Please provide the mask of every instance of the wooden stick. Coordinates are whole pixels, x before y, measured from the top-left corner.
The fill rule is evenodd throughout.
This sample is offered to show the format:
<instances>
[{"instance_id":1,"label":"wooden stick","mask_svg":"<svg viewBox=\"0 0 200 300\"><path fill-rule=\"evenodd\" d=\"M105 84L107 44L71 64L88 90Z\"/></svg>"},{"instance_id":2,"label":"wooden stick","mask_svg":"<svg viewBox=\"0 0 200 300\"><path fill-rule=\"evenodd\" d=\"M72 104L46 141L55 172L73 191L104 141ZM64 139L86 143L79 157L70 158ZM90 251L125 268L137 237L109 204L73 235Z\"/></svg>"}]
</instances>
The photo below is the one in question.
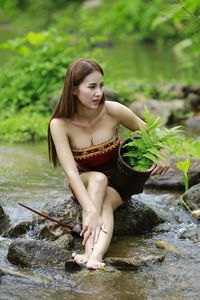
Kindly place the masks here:
<instances>
[{"instance_id":1,"label":"wooden stick","mask_svg":"<svg viewBox=\"0 0 200 300\"><path fill-rule=\"evenodd\" d=\"M47 219L58 224L71 230L73 229L73 226L70 225L59 221L58 220L51 217L43 213L37 211L21 203L18 203L18 204L27 209Z\"/></svg>"}]
</instances>

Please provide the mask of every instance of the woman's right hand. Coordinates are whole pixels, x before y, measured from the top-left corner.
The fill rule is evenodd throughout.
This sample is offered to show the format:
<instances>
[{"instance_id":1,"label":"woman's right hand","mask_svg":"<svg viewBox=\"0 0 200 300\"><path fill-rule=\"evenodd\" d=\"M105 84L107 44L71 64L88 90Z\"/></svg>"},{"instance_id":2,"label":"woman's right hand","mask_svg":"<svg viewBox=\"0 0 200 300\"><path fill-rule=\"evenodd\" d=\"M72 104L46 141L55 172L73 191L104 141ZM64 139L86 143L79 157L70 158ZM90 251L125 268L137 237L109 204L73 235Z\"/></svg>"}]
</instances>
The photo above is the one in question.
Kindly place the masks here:
<instances>
[{"instance_id":1,"label":"woman's right hand","mask_svg":"<svg viewBox=\"0 0 200 300\"><path fill-rule=\"evenodd\" d=\"M93 210L85 214L85 220L83 226L83 228L80 234L80 236L83 236L84 238L82 244L83 245L85 245L89 237L92 236L92 248L93 248L95 243L97 243L101 229L102 230L106 233L107 233L107 231L103 223L102 219L99 215L96 210Z\"/></svg>"}]
</instances>

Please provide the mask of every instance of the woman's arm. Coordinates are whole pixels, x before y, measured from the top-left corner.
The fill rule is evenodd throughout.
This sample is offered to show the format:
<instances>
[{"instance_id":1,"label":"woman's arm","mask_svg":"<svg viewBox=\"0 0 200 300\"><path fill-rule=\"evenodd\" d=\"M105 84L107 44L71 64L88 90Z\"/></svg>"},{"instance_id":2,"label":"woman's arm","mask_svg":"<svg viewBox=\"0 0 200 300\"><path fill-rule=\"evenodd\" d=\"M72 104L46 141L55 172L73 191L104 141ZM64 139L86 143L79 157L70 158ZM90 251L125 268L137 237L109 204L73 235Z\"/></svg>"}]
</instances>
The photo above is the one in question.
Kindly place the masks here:
<instances>
[{"instance_id":1,"label":"woman's arm","mask_svg":"<svg viewBox=\"0 0 200 300\"><path fill-rule=\"evenodd\" d=\"M77 167L72 154L67 135L66 123L62 119L58 119L54 118L50 124L50 128L52 136L56 149L57 154L61 165L62 166L67 177L70 185L86 216L86 221L83 228L82 233L84 236L89 237L90 232L92 234L94 241L96 241L99 230L102 225L99 222L99 215L93 203L90 198L88 193L82 181L78 172ZM87 238L84 238L84 243L86 242Z\"/></svg>"},{"instance_id":2,"label":"woman's arm","mask_svg":"<svg viewBox=\"0 0 200 300\"><path fill-rule=\"evenodd\" d=\"M118 122L118 124L120 124L132 131L138 130L140 126L144 126L142 127L146 128L146 126L145 122L138 117L131 110L125 106L119 103L115 102L109 102L108 104L107 102L108 111ZM170 164L170 158L168 150L164 149L159 150L168 158L166 159L162 159L158 158L159 164L155 165L155 163L152 168L151 176L158 175L164 175L169 168Z\"/></svg>"}]
</instances>

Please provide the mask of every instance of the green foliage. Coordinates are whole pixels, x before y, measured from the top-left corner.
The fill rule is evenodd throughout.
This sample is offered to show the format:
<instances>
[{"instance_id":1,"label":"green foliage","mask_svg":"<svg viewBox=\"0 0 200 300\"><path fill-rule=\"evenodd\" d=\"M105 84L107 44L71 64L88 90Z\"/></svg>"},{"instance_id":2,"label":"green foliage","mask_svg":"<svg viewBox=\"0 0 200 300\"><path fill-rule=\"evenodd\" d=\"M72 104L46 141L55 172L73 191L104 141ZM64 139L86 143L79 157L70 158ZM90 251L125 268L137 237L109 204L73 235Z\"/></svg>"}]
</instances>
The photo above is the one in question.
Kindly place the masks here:
<instances>
[{"instance_id":1,"label":"green foliage","mask_svg":"<svg viewBox=\"0 0 200 300\"><path fill-rule=\"evenodd\" d=\"M50 115L43 116L39 114L35 113L26 112L24 111L25 112L20 112L13 116L7 119L2 120L0 124L0 141L13 142L32 142L46 138L47 134L47 126Z\"/></svg>"},{"instance_id":2,"label":"green foliage","mask_svg":"<svg viewBox=\"0 0 200 300\"><path fill-rule=\"evenodd\" d=\"M184 161L180 161L176 163L176 165L178 168L182 173L184 181L185 189L185 191L187 191L189 187L189 178L188 174L190 167L191 163L191 159L188 159Z\"/></svg>"},{"instance_id":3,"label":"green foliage","mask_svg":"<svg viewBox=\"0 0 200 300\"><path fill-rule=\"evenodd\" d=\"M159 150L164 149L170 149L169 145L172 141L175 142L179 138L175 135L180 131L180 126L177 126L170 129L165 128L161 128L162 122L159 122L159 117L152 118L146 106L145 107L144 114L145 116L146 128L140 126L140 129L134 132L130 138L128 143L123 147L126 149L122 156L129 165L134 169L138 171L146 171L150 169L153 164L159 164L159 159L167 159L167 157Z\"/></svg>"}]
</instances>

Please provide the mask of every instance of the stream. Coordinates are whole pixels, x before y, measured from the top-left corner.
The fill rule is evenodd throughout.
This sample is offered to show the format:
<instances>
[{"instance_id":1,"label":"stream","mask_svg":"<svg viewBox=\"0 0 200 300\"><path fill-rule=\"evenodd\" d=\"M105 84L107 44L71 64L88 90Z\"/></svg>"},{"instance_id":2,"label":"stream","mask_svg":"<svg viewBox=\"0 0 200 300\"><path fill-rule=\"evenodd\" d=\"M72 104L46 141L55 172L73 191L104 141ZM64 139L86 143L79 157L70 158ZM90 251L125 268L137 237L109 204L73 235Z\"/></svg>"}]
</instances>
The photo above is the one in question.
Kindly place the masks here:
<instances>
[{"instance_id":1,"label":"stream","mask_svg":"<svg viewBox=\"0 0 200 300\"><path fill-rule=\"evenodd\" d=\"M59 266L35 268L24 268L10 264L6 258L9 245L14 240L0 235L0 270L6 270L6 276L0 277L0 300L39 299L37 300L52 299L58 300L65 299L121 299L126 300L133 299L181 299L199 299L200 258L199 241L195 240L194 233L198 228L198 222L190 216L186 210L180 205L179 193L164 191L145 190L142 194L133 196L152 208L167 221L157 226L160 230L155 230L139 236L114 236L106 256L123 257L132 257L133 253L139 253L146 249L154 251L159 251L166 256L164 261L133 271L120 271L113 275L105 272L102 276L97 275L94 271L86 272L84 277L81 273L67 273L64 268ZM33 213L19 206L17 202L22 202L40 211L45 203L64 197L69 193L62 170L58 168L53 170L48 161L46 142L41 143L17 145L0 145L0 168L8 168L7 174L0 177L0 203L5 211L9 216L11 224L15 224L25 220L32 220ZM176 248L178 253L156 248L155 243L160 240L165 241ZM30 232L27 238L32 237Z\"/></svg>"}]
</instances>

